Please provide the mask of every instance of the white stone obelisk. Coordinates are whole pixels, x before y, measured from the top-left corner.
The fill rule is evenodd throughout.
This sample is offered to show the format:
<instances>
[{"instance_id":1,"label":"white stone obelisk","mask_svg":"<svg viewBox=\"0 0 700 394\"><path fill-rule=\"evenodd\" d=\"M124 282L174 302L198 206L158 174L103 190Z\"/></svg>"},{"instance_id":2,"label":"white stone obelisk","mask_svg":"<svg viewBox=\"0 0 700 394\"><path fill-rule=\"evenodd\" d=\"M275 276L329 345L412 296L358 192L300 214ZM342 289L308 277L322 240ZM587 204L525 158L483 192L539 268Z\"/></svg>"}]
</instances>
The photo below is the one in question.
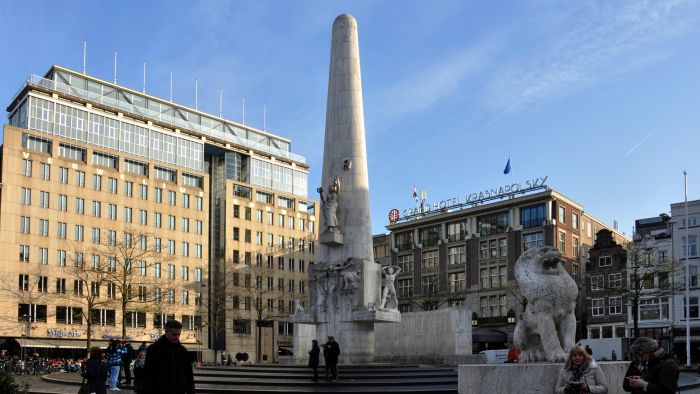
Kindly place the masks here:
<instances>
[{"instance_id":1,"label":"white stone obelisk","mask_svg":"<svg viewBox=\"0 0 700 394\"><path fill-rule=\"evenodd\" d=\"M344 14L337 17L333 25L326 119L322 181L320 189L321 208L317 262L309 270L309 298L308 313L290 317L290 321L300 323L299 330L295 329L295 356L308 337L305 324L316 325L316 337L322 345L329 336L334 336L341 348L340 362L347 364L371 363L374 356L374 323L400 321L399 311L376 311L375 306L380 304L381 278L380 265L374 262L370 214L369 190L357 24L352 15Z\"/></svg>"}]
</instances>

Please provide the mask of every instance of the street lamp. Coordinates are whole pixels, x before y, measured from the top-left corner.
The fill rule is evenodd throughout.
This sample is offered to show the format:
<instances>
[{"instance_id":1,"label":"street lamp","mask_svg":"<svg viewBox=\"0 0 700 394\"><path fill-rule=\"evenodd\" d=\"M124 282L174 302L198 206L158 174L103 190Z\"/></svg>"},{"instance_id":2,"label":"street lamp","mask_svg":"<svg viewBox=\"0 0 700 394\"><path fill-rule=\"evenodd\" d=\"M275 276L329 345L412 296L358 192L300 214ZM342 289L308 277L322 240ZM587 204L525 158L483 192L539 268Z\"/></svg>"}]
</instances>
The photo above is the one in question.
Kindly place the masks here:
<instances>
[{"instance_id":1,"label":"street lamp","mask_svg":"<svg viewBox=\"0 0 700 394\"><path fill-rule=\"evenodd\" d=\"M471 323L472 327L477 327L478 325L478 316L476 312L473 312L472 314Z\"/></svg>"}]
</instances>

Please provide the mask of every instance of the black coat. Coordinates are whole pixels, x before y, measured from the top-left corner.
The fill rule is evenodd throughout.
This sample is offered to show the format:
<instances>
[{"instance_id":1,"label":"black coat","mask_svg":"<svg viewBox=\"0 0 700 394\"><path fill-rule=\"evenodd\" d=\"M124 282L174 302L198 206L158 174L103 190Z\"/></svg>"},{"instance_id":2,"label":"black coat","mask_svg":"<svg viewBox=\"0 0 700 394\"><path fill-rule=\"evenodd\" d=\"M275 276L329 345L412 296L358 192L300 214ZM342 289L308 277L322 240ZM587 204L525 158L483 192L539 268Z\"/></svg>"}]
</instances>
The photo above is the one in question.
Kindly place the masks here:
<instances>
[{"instance_id":1,"label":"black coat","mask_svg":"<svg viewBox=\"0 0 700 394\"><path fill-rule=\"evenodd\" d=\"M94 392L98 394L106 394L106 380L108 376L108 365L99 357L92 357L87 361L83 375L86 379L91 393Z\"/></svg>"},{"instance_id":2,"label":"black coat","mask_svg":"<svg viewBox=\"0 0 700 394\"><path fill-rule=\"evenodd\" d=\"M314 345L309 353L309 361L308 366L312 368L317 368L319 364L319 361L320 349L318 345Z\"/></svg>"},{"instance_id":3,"label":"black coat","mask_svg":"<svg viewBox=\"0 0 700 394\"><path fill-rule=\"evenodd\" d=\"M195 390L192 367L189 355L186 349L179 343L172 343L163 335L153 344L148 347L146 355L144 382L144 388L143 392L147 394L194 394Z\"/></svg>"},{"instance_id":4,"label":"black coat","mask_svg":"<svg viewBox=\"0 0 700 394\"><path fill-rule=\"evenodd\" d=\"M121 356L123 365L124 364L130 364L133 359L134 359L135 355L134 352L135 354L134 348L130 345L132 344L128 344L122 347L127 350Z\"/></svg>"},{"instance_id":5,"label":"black coat","mask_svg":"<svg viewBox=\"0 0 700 394\"><path fill-rule=\"evenodd\" d=\"M651 357L646 368L639 368L637 362L633 361L627 371L625 376L641 376L648 384L646 393L653 394L675 394L678 389L679 367L675 359L672 355L666 353L665 349L658 349ZM644 390L636 390L631 388L626 379L623 383L623 390L635 393L642 393Z\"/></svg>"},{"instance_id":6,"label":"black coat","mask_svg":"<svg viewBox=\"0 0 700 394\"><path fill-rule=\"evenodd\" d=\"M324 346L324 357L327 364L337 364L339 355L340 354L340 350L339 346L337 342L333 341L334 342L327 342Z\"/></svg>"}]
</instances>

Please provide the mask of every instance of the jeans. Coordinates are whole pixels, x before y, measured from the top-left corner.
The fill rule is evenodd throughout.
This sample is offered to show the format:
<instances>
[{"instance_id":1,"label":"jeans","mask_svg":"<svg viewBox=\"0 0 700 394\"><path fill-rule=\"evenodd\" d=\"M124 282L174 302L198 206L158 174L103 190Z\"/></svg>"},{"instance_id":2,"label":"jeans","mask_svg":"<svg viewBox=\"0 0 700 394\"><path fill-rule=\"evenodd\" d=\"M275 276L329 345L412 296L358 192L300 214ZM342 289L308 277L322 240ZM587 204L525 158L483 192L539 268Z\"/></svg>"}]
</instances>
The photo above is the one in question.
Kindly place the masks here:
<instances>
[{"instance_id":1,"label":"jeans","mask_svg":"<svg viewBox=\"0 0 700 394\"><path fill-rule=\"evenodd\" d=\"M110 373L109 382L109 389L113 389L112 390L117 388L117 383L120 373L120 367L119 365L109 366Z\"/></svg>"}]
</instances>

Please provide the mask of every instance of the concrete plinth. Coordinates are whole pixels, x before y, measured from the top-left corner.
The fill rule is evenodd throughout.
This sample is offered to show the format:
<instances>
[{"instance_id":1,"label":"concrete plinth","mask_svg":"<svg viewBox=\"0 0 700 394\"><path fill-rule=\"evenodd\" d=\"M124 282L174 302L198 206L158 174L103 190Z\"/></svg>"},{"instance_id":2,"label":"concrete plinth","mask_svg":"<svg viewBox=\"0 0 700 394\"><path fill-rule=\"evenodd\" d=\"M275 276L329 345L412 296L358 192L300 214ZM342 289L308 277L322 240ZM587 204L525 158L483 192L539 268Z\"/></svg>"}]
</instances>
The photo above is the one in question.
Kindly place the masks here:
<instances>
[{"instance_id":1,"label":"concrete plinth","mask_svg":"<svg viewBox=\"0 0 700 394\"><path fill-rule=\"evenodd\" d=\"M499 394L522 393L539 393L546 394L553 393L563 364L545 363L530 363L528 364L498 364L460 365L458 373L458 393L463 394ZM608 388L608 394L623 394L622 384L629 362L599 362L602 370L606 377Z\"/></svg>"},{"instance_id":2,"label":"concrete plinth","mask_svg":"<svg viewBox=\"0 0 700 394\"><path fill-rule=\"evenodd\" d=\"M294 323L293 346L294 351L293 358L293 364L308 364L309 357L308 353L311 349L312 344L311 343L313 339L316 339L316 325Z\"/></svg>"}]
</instances>

